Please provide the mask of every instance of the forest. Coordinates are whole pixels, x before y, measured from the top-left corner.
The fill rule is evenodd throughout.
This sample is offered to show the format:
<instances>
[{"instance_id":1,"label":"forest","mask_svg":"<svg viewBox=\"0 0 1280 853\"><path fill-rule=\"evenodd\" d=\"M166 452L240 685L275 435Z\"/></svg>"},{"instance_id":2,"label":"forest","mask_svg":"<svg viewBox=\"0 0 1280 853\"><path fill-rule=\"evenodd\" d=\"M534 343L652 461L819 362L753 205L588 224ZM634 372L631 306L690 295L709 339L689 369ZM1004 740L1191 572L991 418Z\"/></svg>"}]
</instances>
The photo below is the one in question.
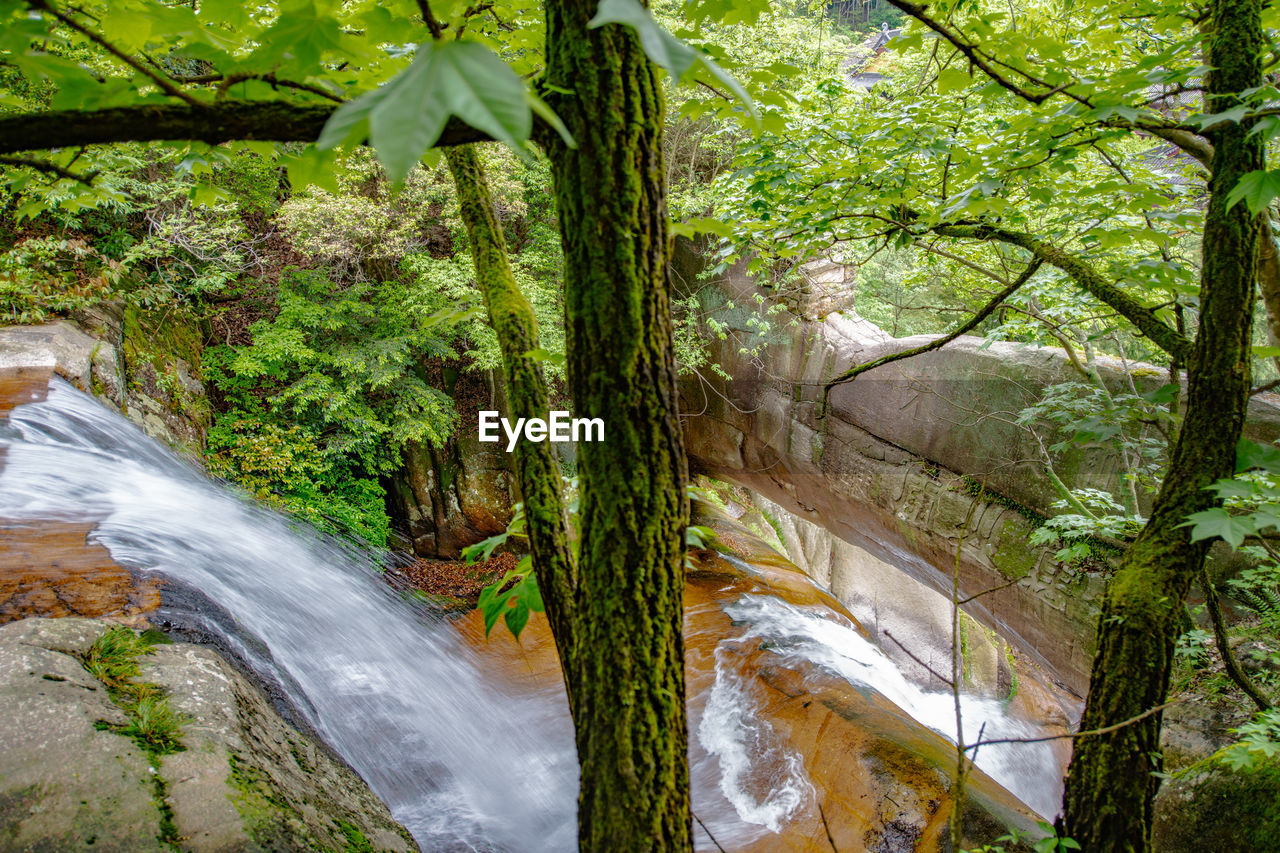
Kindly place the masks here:
<instances>
[{"instance_id":1,"label":"forest","mask_svg":"<svg viewBox=\"0 0 1280 853\"><path fill-rule=\"evenodd\" d=\"M784 0L0 0L0 711L0 850L221 851L947 851L1280 851L1280 164L1280 9L1262 0Z\"/></svg>"}]
</instances>

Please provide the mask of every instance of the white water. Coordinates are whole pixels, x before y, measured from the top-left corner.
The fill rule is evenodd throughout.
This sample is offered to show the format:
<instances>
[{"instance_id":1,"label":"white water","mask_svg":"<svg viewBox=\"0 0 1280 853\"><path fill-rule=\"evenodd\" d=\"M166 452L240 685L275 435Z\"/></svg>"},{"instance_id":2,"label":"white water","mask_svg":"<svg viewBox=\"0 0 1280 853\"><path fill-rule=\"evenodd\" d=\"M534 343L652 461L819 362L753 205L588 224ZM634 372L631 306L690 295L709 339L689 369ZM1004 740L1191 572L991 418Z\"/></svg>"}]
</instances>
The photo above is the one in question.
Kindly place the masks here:
<instances>
[{"instance_id":1,"label":"white water","mask_svg":"<svg viewBox=\"0 0 1280 853\"><path fill-rule=\"evenodd\" d=\"M517 700L502 694L480 671L471 654L447 626L432 622L380 580L370 561L258 507L208 479L91 398L57 381L44 402L16 407L0 432L4 454L0 476L0 516L11 519L100 518L93 536L120 563L182 581L214 601L234 619L241 653L283 684L310 724L358 771L427 850L566 851L575 846L574 812L577 772L571 729L563 694Z\"/></svg>"},{"instance_id":2,"label":"white water","mask_svg":"<svg viewBox=\"0 0 1280 853\"><path fill-rule=\"evenodd\" d=\"M0 431L0 518L14 520L95 519L94 539L122 564L160 575L206 596L216 607L181 614L191 626L219 635L268 680L276 682L321 736L361 774L426 850L549 853L574 849L577 767L563 690L508 695L485 675L474 653L448 628L393 592L379 577L371 557L339 546L211 481L103 406L59 380L51 385L47 401L16 407ZM755 684L722 664L744 640L727 638L717 650L716 682L693 715L693 733L705 751L692 766L695 811L702 810L720 843L739 844L777 828L809 807L814 794L800 759L756 713ZM906 681L887 658L848 627L767 596L746 596L727 609L748 627L746 638L767 637L778 654L821 666L859 685L881 691L919 721L950 736L950 696L925 692ZM1045 814L1052 814L1053 765L1030 747L983 750L978 764ZM980 719L987 721L986 736L1008 736L1022 725L1005 719L995 704L970 700L965 735L971 739ZM724 798L734 809L726 815L714 807Z\"/></svg>"},{"instance_id":3,"label":"white water","mask_svg":"<svg viewBox=\"0 0 1280 853\"><path fill-rule=\"evenodd\" d=\"M727 615L749 626L742 639L767 639L770 653L779 656L784 664L803 661L815 665L856 685L879 692L917 721L957 742L954 698L950 692L927 691L904 677L893 662L880 650L847 622L790 604L771 596L745 595L724 608ZM975 764L1043 816L1055 816L1061 804L1061 785L1053 752L1048 742L994 744L977 749ZM963 695L961 706L962 733L967 744L981 740L1031 738L1042 734L1033 724L1006 716L1000 701Z\"/></svg>"}]
</instances>

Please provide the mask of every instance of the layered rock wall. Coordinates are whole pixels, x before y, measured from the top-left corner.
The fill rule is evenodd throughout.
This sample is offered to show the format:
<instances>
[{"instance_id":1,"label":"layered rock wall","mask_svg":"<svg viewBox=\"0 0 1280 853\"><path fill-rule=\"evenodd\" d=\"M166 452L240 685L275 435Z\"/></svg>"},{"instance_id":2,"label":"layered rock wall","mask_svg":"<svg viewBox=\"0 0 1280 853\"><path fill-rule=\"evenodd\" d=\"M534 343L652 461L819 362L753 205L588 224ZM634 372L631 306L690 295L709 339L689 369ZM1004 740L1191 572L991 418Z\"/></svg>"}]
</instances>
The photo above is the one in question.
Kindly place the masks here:
<instances>
[{"instance_id":1,"label":"layered rock wall","mask_svg":"<svg viewBox=\"0 0 1280 853\"><path fill-rule=\"evenodd\" d=\"M1063 351L963 337L943 349L889 365L834 390L825 413L820 402L823 383L851 366L922 344L927 338L894 339L851 312L822 314L827 305L799 304L772 321L772 331L759 358L740 343L755 332L741 320L725 339L712 344L711 358L730 376L729 380L704 372L686 377L682 389L687 449L692 469L745 486L950 597L954 574L962 599L978 595L967 607L975 617L1050 668L1065 685L1080 694L1086 688L1103 577L1100 573L1054 560L1053 549L1031 546L1028 540L1057 497L1043 475L1039 442L1051 440L1016 423L1017 414L1049 385L1079 378ZM1115 455L1088 447L1059 457L1055 466L1072 487L1114 489L1122 472ZM777 300L736 268L715 283L727 300L739 306ZM1261 394L1250 409L1250 434L1261 441L1280 437L1280 404ZM1122 383L1121 364L1100 358L1098 366L1108 383ZM1167 381L1155 368L1138 367L1138 381L1158 385ZM686 247L684 265L694 267Z\"/></svg>"}]
</instances>

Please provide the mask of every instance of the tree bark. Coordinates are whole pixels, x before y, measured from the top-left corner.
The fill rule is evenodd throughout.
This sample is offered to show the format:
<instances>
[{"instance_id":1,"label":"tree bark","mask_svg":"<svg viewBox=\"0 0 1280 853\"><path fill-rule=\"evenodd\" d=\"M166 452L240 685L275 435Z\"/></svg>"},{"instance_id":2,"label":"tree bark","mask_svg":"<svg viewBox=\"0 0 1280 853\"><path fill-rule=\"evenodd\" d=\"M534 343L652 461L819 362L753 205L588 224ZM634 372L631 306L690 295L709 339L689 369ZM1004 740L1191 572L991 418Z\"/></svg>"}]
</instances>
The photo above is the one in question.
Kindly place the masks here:
<instances>
[{"instance_id":1,"label":"tree bark","mask_svg":"<svg viewBox=\"0 0 1280 853\"><path fill-rule=\"evenodd\" d=\"M1227 208L1226 196L1245 173L1264 167L1261 137L1249 135L1249 124L1225 123L1211 132L1214 147L1203 246L1199 332L1187 362L1188 386L1186 416L1149 522L1127 551L1107 588L1099 628L1099 643L1081 728L1089 731L1124 722L1165 701L1182 604L1192 580L1201 572L1209 542L1190 543L1189 529L1182 526L1188 515L1213 505L1215 498L1204 489L1216 480L1231 475L1249 395L1251 318L1257 270L1260 223L1242 204ZM1066 832L1091 853L1149 850L1153 798L1162 764L1159 742L1161 717L1157 713L1111 732L1077 739L1064 794ZM1259 0L1213 0L1208 49L1210 110L1217 113L1238 105L1237 93L1261 85L1262 35Z\"/></svg>"},{"instance_id":2,"label":"tree bark","mask_svg":"<svg viewBox=\"0 0 1280 853\"><path fill-rule=\"evenodd\" d=\"M70 110L22 114L0 118L0 154L122 142L197 140L213 145L239 140L314 142L328 119L340 105L332 103L293 103L286 101L246 101L228 100L201 107L172 103L145 104L85 111ZM448 120L435 147L448 147L492 140L489 136L454 117ZM535 114L533 136L539 140L551 137L556 132Z\"/></svg>"},{"instance_id":3,"label":"tree bark","mask_svg":"<svg viewBox=\"0 0 1280 853\"><path fill-rule=\"evenodd\" d=\"M667 268L669 253L662 138L663 107L660 83L633 30L617 25L587 28L598 7L595 0L547 0L547 91L549 101L571 133L577 147L549 145L565 264L568 376L578 415L605 419L605 441L578 447L582 535L573 613L575 657L568 679L581 769L578 846L584 851L691 850L682 623L684 532L688 517L686 464L679 418Z\"/></svg>"},{"instance_id":4,"label":"tree bark","mask_svg":"<svg viewBox=\"0 0 1280 853\"><path fill-rule=\"evenodd\" d=\"M508 404L512 415L517 418L547 417L550 398L540 363L528 354L539 347L535 311L517 285L511 269L505 240L482 165L472 145L449 148L445 154L453 177L472 254L478 284L501 349ZM561 474L554 446L549 442L520 441L514 451L515 472L520 485L533 564L563 668L568 675L574 649L572 611L576 574L563 498Z\"/></svg>"}]
</instances>

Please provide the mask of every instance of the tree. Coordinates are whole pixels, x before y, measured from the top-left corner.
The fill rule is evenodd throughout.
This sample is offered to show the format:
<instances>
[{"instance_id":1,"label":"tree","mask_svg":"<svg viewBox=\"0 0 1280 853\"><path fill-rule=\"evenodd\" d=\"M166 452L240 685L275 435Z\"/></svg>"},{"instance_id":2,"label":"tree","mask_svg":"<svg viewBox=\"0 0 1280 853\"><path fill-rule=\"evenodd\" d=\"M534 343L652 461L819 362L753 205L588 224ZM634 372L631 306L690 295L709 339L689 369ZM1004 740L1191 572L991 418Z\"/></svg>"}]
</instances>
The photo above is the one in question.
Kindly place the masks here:
<instances>
[{"instance_id":1,"label":"tree","mask_svg":"<svg viewBox=\"0 0 1280 853\"><path fill-rule=\"evenodd\" d=\"M207 0L197 8L125 1L62 10L43 0L0 4L5 24L0 50L31 84L49 83L51 111L0 118L0 153L61 149L44 159L5 156L4 163L34 168L64 180L88 179L73 169L84 153L64 149L109 142L158 140L320 142L290 154L291 177L301 180L324 170L326 148L370 140L392 181L400 181L428 149L498 138L519 150L534 137L552 159L565 261L569 379L578 414L606 419L606 439L580 451L582 537L576 562L570 552L554 462L547 452L522 450L516 461L528 508L536 568L565 672L582 768L578 842L583 850L678 850L691 848L681 628L686 470L678 415L667 272L669 245L661 139L663 104L659 75L646 50L661 57L677 79L695 71L741 91L712 61L660 30L637 2L547 1L545 67L529 33L538 11L520 0L503 5L368 3L343 8L302 2L276 9ZM499 335L516 412L532 415L546 408L546 393L529 346L536 339L528 308L512 292L510 271L481 172L471 151L449 154L492 323ZM430 35L412 54L394 46L425 23ZM503 64L484 42L511 46L512 67ZM546 104L516 73L535 73Z\"/></svg>"},{"instance_id":2,"label":"tree","mask_svg":"<svg viewBox=\"0 0 1280 853\"><path fill-rule=\"evenodd\" d=\"M1248 121L1226 121L1208 129L1214 151L1210 166L1209 199L1203 241L1199 331L1187 364L1187 408L1168 471L1148 523L1126 552L1107 588L1099 630L1099 644L1081 727L1089 729L1124 721L1162 703L1166 697L1183 602L1193 580L1200 576L1210 541L1192 542L1186 518L1217 503L1208 486L1234 472L1236 451L1249 399L1252 309L1256 284L1260 225L1258 216L1245 205L1232 203L1231 195L1244 177L1263 168L1263 143ZM1150 844L1151 808L1161 767L1158 714L1108 734L1077 741L1064 795L1068 831L1089 850L1110 851L1146 850ZM1264 43L1259 0L1216 0L1211 4L1206 49L1208 110L1215 114L1241 107L1246 92L1261 86Z\"/></svg>"}]
</instances>

